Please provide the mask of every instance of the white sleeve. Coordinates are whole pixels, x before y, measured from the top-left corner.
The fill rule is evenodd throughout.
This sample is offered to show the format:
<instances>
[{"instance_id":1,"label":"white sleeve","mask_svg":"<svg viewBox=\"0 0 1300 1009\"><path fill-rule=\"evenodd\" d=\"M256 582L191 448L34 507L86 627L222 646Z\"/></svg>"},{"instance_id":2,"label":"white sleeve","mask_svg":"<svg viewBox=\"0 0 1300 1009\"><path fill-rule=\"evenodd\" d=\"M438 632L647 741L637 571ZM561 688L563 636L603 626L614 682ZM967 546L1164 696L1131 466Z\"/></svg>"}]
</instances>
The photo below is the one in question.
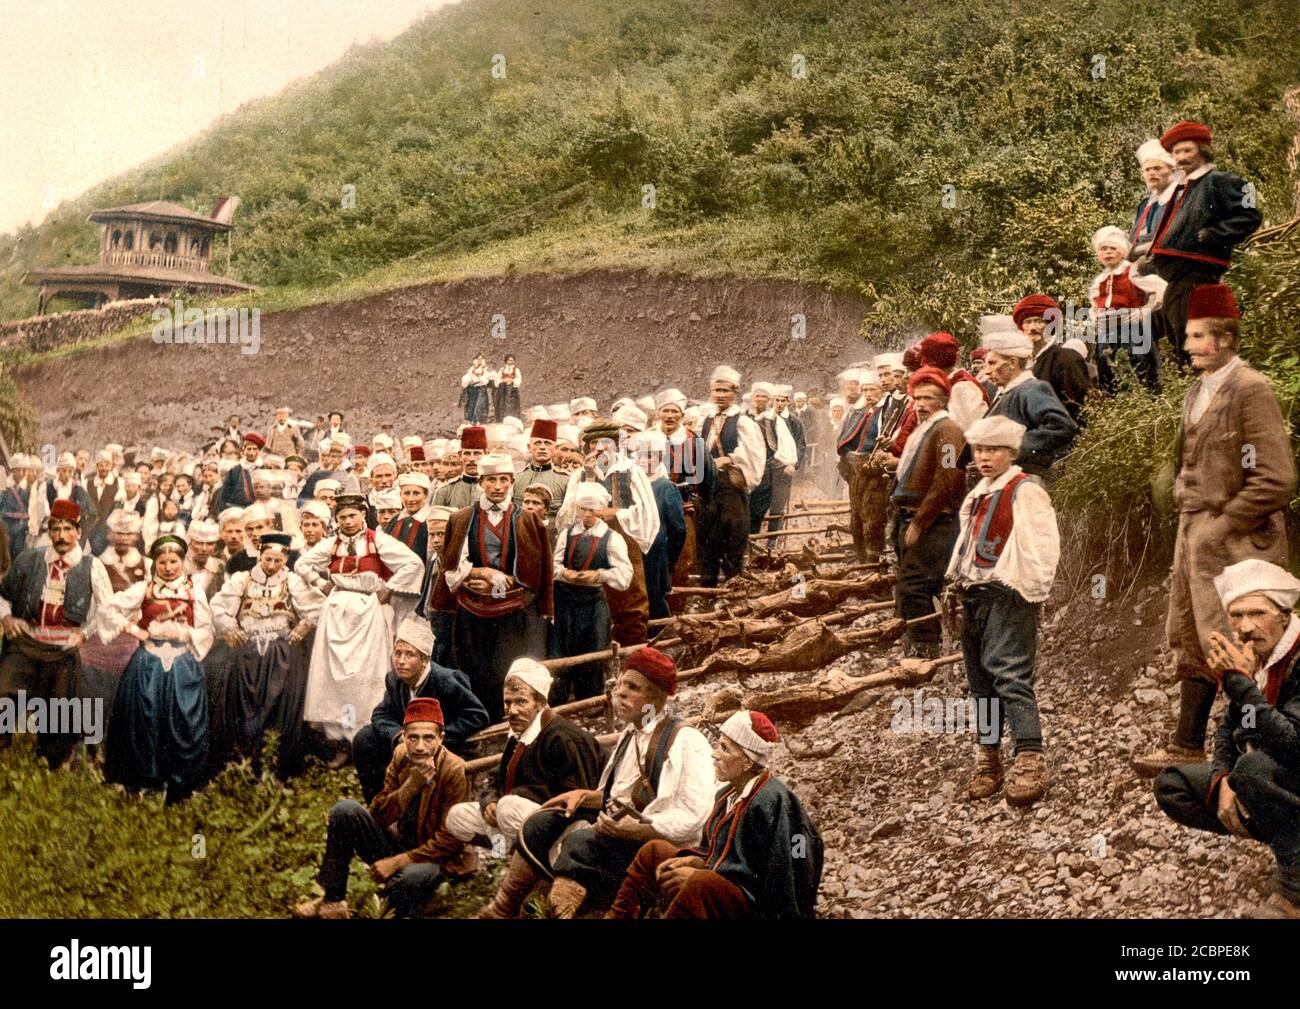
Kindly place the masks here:
<instances>
[{"instance_id":1,"label":"white sleeve","mask_svg":"<svg viewBox=\"0 0 1300 1009\"><path fill-rule=\"evenodd\" d=\"M377 530L374 537L375 546L380 558L392 573L386 584L393 592L407 594L418 594L423 582L424 570L424 562L415 553L393 537Z\"/></svg>"},{"instance_id":2,"label":"white sleeve","mask_svg":"<svg viewBox=\"0 0 1300 1009\"><path fill-rule=\"evenodd\" d=\"M288 582L293 605L301 621L314 626L318 621L320 613L325 601L324 595L317 589L309 585L302 579L295 574L291 572Z\"/></svg>"},{"instance_id":3,"label":"white sleeve","mask_svg":"<svg viewBox=\"0 0 1300 1009\"><path fill-rule=\"evenodd\" d=\"M194 624L191 629L188 645L189 649L196 660L202 661L212 647L214 640L213 618L211 609L204 592L202 585L192 583L194 598Z\"/></svg>"},{"instance_id":4,"label":"white sleeve","mask_svg":"<svg viewBox=\"0 0 1300 1009\"><path fill-rule=\"evenodd\" d=\"M973 383L962 380L953 385L948 410L953 419L964 432L972 425L983 417L988 408L981 390Z\"/></svg>"},{"instance_id":5,"label":"white sleeve","mask_svg":"<svg viewBox=\"0 0 1300 1009\"><path fill-rule=\"evenodd\" d=\"M737 431L738 440L736 449L730 454L730 458L741 470L745 478L748 490L752 492L762 481L766 465L766 445L761 431L752 418L742 413L738 416Z\"/></svg>"},{"instance_id":6,"label":"white sleeve","mask_svg":"<svg viewBox=\"0 0 1300 1009\"><path fill-rule=\"evenodd\" d=\"M703 827L712 808L717 785L713 768L710 745L702 733L692 727L682 727L667 754L660 778L657 797L649 803L643 813L658 836L681 846L692 845L699 841Z\"/></svg>"},{"instance_id":7,"label":"white sleeve","mask_svg":"<svg viewBox=\"0 0 1300 1009\"><path fill-rule=\"evenodd\" d=\"M457 592L459 588L472 569L472 565L469 558L468 534L462 544L457 564L454 568L448 567L445 573L446 584L452 593Z\"/></svg>"},{"instance_id":8,"label":"white sleeve","mask_svg":"<svg viewBox=\"0 0 1300 1009\"><path fill-rule=\"evenodd\" d=\"M1148 294L1148 300L1141 310L1153 312L1161 308L1168 282L1155 273L1141 275L1130 272L1130 279L1134 285Z\"/></svg>"},{"instance_id":9,"label":"white sleeve","mask_svg":"<svg viewBox=\"0 0 1300 1009\"><path fill-rule=\"evenodd\" d=\"M626 471L631 474L630 481L633 500L631 506L617 510L617 517L624 531L635 540L643 553L650 550L659 531L660 520L652 486L647 475L639 467L633 466Z\"/></svg>"},{"instance_id":10,"label":"white sleeve","mask_svg":"<svg viewBox=\"0 0 1300 1009\"><path fill-rule=\"evenodd\" d=\"M513 384L515 388L520 388L521 384L521 372L517 366L514 373Z\"/></svg>"},{"instance_id":11,"label":"white sleeve","mask_svg":"<svg viewBox=\"0 0 1300 1009\"><path fill-rule=\"evenodd\" d=\"M1002 560L1007 561L1009 579L1025 599L1033 603L1044 601L1050 593L1059 559L1059 533L1055 514L1048 492L1034 483L1026 481L1019 488L1013 500L1013 521L1012 538L998 566L1003 567Z\"/></svg>"},{"instance_id":12,"label":"white sleeve","mask_svg":"<svg viewBox=\"0 0 1300 1009\"><path fill-rule=\"evenodd\" d=\"M556 581L560 581L562 573L565 567L565 557L569 536L568 527L560 529L553 552L553 576Z\"/></svg>"},{"instance_id":13,"label":"white sleeve","mask_svg":"<svg viewBox=\"0 0 1300 1009\"><path fill-rule=\"evenodd\" d=\"M134 616L138 615L149 581L148 579L134 583L121 591L108 597L97 610L95 632L99 635L101 642L107 644L124 631Z\"/></svg>"},{"instance_id":14,"label":"white sleeve","mask_svg":"<svg viewBox=\"0 0 1300 1009\"><path fill-rule=\"evenodd\" d=\"M471 383L473 375L473 369L471 368L462 376L462 387L468 387Z\"/></svg>"},{"instance_id":15,"label":"white sleeve","mask_svg":"<svg viewBox=\"0 0 1300 1009\"><path fill-rule=\"evenodd\" d=\"M575 470L570 476L566 487L563 501L557 511L555 519L558 528L568 529L578 520L578 509L576 503L576 488L581 481L582 470Z\"/></svg>"},{"instance_id":16,"label":"white sleeve","mask_svg":"<svg viewBox=\"0 0 1300 1009\"><path fill-rule=\"evenodd\" d=\"M93 557L91 567L91 582L92 596L84 626L84 632L87 637L93 632L97 625L97 612L100 607L108 604L113 595L111 580L105 565L99 558Z\"/></svg>"},{"instance_id":17,"label":"white sleeve","mask_svg":"<svg viewBox=\"0 0 1300 1009\"><path fill-rule=\"evenodd\" d=\"M618 532L611 530L607 546L610 568L599 571L599 582L616 591L625 591L630 587L633 577L633 569L624 539Z\"/></svg>"},{"instance_id":18,"label":"white sleeve","mask_svg":"<svg viewBox=\"0 0 1300 1009\"><path fill-rule=\"evenodd\" d=\"M797 447L794 440L788 423L784 417L775 416L778 446L774 457L774 461L784 466L795 465L798 459Z\"/></svg>"},{"instance_id":19,"label":"white sleeve","mask_svg":"<svg viewBox=\"0 0 1300 1009\"><path fill-rule=\"evenodd\" d=\"M213 624L215 633L224 634L239 624L237 617L243 591L250 576L249 572L241 571L233 575L225 581L210 603Z\"/></svg>"},{"instance_id":20,"label":"white sleeve","mask_svg":"<svg viewBox=\"0 0 1300 1009\"><path fill-rule=\"evenodd\" d=\"M293 568L293 572L303 579L308 585L319 587L324 580L336 541L336 536L328 536L319 541L316 545L301 553Z\"/></svg>"}]
</instances>

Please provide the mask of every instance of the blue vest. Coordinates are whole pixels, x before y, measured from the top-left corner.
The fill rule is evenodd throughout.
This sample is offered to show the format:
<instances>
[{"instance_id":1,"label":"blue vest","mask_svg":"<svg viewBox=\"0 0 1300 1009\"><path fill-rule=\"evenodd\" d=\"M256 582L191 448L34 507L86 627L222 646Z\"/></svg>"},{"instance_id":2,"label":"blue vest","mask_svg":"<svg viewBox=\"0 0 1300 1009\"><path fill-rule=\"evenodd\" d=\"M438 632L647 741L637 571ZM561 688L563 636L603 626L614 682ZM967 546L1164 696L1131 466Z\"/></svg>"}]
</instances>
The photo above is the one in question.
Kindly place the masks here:
<instances>
[{"instance_id":1,"label":"blue vest","mask_svg":"<svg viewBox=\"0 0 1300 1009\"><path fill-rule=\"evenodd\" d=\"M33 624L39 622L41 611L41 599L47 577L46 548L42 547L24 551L15 561L0 587L0 594L9 601L17 618ZM83 626L89 613L92 596L91 577L93 557L84 552L81 561L65 573L65 594L63 606L65 623L75 626Z\"/></svg>"},{"instance_id":2,"label":"blue vest","mask_svg":"<svg viewBox=\"0 0 1300 1009\"><path fill-rule=\"evenodd\" d=\"M467 535L469 560L473 566L491 567L513 576L515 567L517 541L516 532L518 516L523 512L518 506L507 503L504 507L508 509L508 524L506 536L506 555L503 562L501 554L502 540L493 531L491 523L481 521L482 509L475 502ZM479 542L480 524L482 528L483 546L481 550Z\"/></svg>"}]
</instances>

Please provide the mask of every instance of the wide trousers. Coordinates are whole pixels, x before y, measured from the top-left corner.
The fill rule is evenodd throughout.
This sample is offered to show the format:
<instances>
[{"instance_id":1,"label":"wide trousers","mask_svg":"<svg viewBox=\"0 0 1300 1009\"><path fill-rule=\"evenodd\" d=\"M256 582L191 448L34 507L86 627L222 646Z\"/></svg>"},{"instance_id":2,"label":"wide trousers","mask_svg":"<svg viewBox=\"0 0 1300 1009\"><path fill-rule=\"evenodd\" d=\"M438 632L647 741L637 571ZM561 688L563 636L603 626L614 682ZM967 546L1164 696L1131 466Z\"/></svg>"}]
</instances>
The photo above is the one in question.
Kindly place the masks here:
<instances>
[{"instance_id":1,"label":"wide trousers","mask_svg":"<svg viewBox=\"0 0 1300 1009\"><path fill-rule=\"evenodd\" d=\"M677 892L662 914L664 919L705 919L710 920L743 919L749 917L748 899L740 888L712 870L701 869L692 874ZM606 918L621 919L638 919L659 900L659 886L655 874L661 863L678 855L680 846L664 840L653 840L642 845L628 868L627 873Z\"/></svg>"},{"instance_id":2,"label":"wide trousers","mask_svg":"<svg viewBox=\"0 0 1300 1009\"><path fill-rule=\"evenodd\" d=\"M724 478L720 478L709 502L701 504L698 514L698 534L697 545L702 576L701 583L703 587L717 587L720 572L730 579L741 572L748 543L749 494L731 484Z\"/></svg>"},{"instance_id":3,"label":"wide trousers","mask_svg":"<svg viewBox=\"0 0 1300 1009\"><path fill-rule=\"evenodd\" d=\"M402 844L374 818L367 808L353 799L336 802L329 814L326 847L318 879L325 892L325 901L334 902L345 900L351 860L356 856L368 863L399 854L412 846ZM394 874L386 883L386 895L399 917L411 917L420 913L433 895L442 879L441 867L436 863L416 863Z\"/></svg>"},{"instance_id":4,"label":"wide trousers","mask_svg":"<svg viewBox=\"0 0 1300 1009\"><path fill-rule=\"evenodd\" d=\"M956 515L951 513L940 514L921 535L914 547L904 547L904 538L911 519L911 512L900 511L894 530L894 548L899 561L895 589L896 611L899 617L909 620L936 612L935 598L942 593L944 575L961 526ZM941 628L938 621L931 621L908 628L905 640L913 646L924 646L929 649L941 640Z\"/></svg>"},{"instance_id":5,"label":"wide trousers","mask_svg":"<svg viewBox=\"0 0 1300 1009\"><path fill-rule=\"evenodd\" d=\"M0 698L15 696L21 689L29 699L42 698L49 707L54 700L72 699L72 703L80 704L78 688L80 664L77 650L73 649L46 660L39 660L27 654L14 642L6 641L0 654ZM36 741L36 752L53 768L63 763L70 754L77 740L74 734L47 732L40 733ZM24 712L17 712L18 717L24 717Z\"/></svg>"},{"instance_id":6,"label":"wide trousers","mask_svg":"<svg viewBox=\"0 0 1300 1009\"><path fill-rule=\"evenodd\" d=\"M1034 687L1034 678L1039 604L1029 603L1015 590L995 582L964 590L962 594L963 616L961 642L970 695L979 703L996 704L999 717L990 720L995 737L979 741L992 746L1000 743L1003 721L1010 723L1016 752L1042 751L1042 734Z\"/></svg>"},{"instance_id":7,"label":"wide trousers","mask_svg":"<svg viewBox=\"0 0 1300 1009\"><path fill-rule=\"evenodd\" d=\"M1276 890L1292 902L1300 902L1300 774L1283 766L1262 750L1252 750L1239 758L1226 780L1249 815L1243 820L1251 835L1271 848L1277 861ZM1157 803L1166 814L1183 825L1220 834L1229 833L1217 816L1217 793L1213 799L1207 795L1215 773L1212 763L1203 762L1167 768L1156 777L1154 787Z\"/></svg>"}]
</instances>

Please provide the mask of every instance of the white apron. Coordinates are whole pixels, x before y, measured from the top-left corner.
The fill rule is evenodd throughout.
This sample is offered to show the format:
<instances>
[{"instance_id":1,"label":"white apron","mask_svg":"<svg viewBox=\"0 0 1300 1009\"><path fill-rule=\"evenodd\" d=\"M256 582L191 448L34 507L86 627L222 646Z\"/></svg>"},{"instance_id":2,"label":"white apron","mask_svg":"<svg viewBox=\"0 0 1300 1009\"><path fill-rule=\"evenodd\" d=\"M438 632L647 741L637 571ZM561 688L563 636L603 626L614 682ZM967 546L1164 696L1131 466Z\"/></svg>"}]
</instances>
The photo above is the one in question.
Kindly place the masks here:
<instances>
[{"instance_id":1,"label":"white apron","mask_svg":"<svg viewBox=\"0 0 1300 1009\"><path fill-rule=\"evenodd\" d=\"M329 738L352 740L358 730L369 723L372 711L384 695L386 676L391 664L394 629L392 608L379 603L374 592L384 584L376 575L368 573L361 575L331 575L336 588L327 596L316 632L310 664L303 720L321 725ZM341 586L358 586L369 591L350 591Z\"/></svg>"}]
</instances>

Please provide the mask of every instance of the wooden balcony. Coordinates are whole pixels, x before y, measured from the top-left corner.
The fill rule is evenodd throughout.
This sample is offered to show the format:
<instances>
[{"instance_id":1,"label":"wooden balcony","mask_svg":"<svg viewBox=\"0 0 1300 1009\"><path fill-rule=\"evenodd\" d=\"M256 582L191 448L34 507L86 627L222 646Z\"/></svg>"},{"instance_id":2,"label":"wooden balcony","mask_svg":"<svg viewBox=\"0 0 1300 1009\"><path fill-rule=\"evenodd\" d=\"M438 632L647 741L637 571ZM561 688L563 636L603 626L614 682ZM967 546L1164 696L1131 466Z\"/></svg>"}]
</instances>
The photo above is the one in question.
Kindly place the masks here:
<instances>
[{"instance_id":1,"label":"wooden balcony","mask_svg":"<svg viewBox=\"0 0 1300 1009\"><path fill-rule=\"evenodd\" d=\"M105 265L117 265L154 267L191 272L208 272L208 260L204 258L174 254L168 254L158 250L144 252L137 250L115 249L101 254L101 263Z\"/></svg>"}]
</instances>

